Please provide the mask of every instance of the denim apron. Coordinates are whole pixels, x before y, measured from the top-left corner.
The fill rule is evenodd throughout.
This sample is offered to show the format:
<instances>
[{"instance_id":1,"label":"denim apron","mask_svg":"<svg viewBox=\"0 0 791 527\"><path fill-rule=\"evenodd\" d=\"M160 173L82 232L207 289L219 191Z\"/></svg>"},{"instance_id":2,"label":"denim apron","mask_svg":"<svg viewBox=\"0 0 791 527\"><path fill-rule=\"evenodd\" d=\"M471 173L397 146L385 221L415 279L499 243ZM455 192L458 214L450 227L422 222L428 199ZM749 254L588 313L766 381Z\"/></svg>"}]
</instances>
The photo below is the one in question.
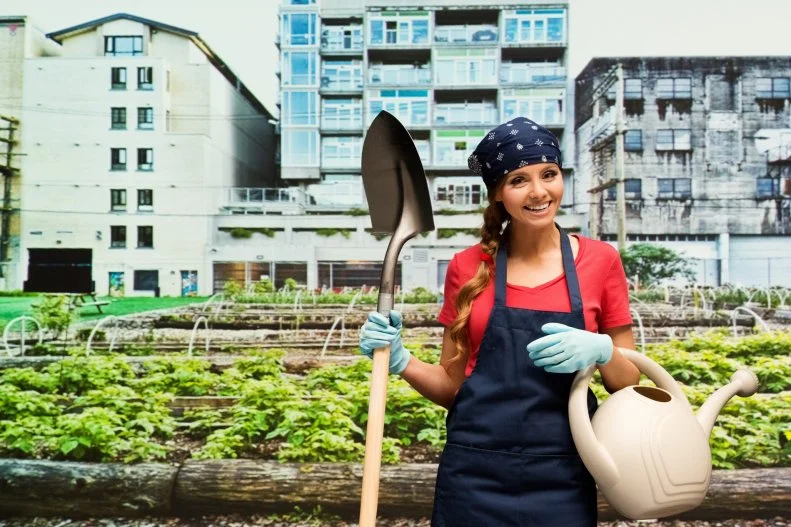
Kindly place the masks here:
<instances>
[{"instance_id":1,"label":"denim apron","mask_svg":"<svg viewBox=\"0 0 791 527\"><path fill-rule=\"evenodd\" d=\"M549 373L533 365L526 349L527 344L544 335L540 328L544 323L555 322L585 330L582 299L568 235L559 226L562 260L571 303L571 313L541 311L506 307L506 290L507 248L501 245L496 257L495 278L496 285L494 305L487 324L474 370L461 386L447 416L447 442L440 458L431 527L595 527L597 520L597 496L595 483L578 455L571 435L567 407L574 374ZM597 406L596 397L588 390L588 408L591 417Z\"/></svg>"}]
</instances>

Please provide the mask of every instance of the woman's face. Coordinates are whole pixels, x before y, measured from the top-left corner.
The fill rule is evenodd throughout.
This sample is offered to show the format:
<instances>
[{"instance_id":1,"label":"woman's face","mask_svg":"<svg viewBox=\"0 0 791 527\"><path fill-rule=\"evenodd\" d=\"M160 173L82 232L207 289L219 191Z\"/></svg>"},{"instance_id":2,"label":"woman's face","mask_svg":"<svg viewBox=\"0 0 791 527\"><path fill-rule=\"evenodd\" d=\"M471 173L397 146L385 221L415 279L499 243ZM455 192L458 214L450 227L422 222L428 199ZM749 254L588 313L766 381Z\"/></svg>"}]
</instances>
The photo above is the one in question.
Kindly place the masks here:
<instances>
[{"instance_id":1,"label":"woman's face","mask_svg":"<svg viewBox=\"0 0 791 527\"><path fill-rule=\"evenodd\" d=\"M503 182L496 192L495 199L502 202L512 221L518 222L533 227L544 227L553 223L562 199L564 186L562 174L557 164L551 163L543 163L523 167L508 173L504 178Z\"/></svg>"}]
</instances>

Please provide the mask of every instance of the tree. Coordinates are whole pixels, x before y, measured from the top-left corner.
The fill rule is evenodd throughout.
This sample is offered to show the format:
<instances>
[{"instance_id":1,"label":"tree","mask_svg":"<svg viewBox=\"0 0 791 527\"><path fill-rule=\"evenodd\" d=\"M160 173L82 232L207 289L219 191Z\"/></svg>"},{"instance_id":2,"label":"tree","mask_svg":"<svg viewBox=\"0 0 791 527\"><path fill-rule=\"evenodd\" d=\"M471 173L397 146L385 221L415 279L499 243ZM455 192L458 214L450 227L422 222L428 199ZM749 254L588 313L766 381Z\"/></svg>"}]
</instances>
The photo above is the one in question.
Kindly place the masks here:
<instances>
[{"instance_id":1,"label":"tree","mask_svg":"<svg viewBox=\"0 0 791 527\"><path fill-rule=\"evenodd\" d=\"M694 280L695 274L690 263L672 249L646 243L638 243L630 246L620 253L626 275L630 279L637 276L640 286L648 286L666 279L684 278L690 281Z\"/></svg>"}]
</instances>

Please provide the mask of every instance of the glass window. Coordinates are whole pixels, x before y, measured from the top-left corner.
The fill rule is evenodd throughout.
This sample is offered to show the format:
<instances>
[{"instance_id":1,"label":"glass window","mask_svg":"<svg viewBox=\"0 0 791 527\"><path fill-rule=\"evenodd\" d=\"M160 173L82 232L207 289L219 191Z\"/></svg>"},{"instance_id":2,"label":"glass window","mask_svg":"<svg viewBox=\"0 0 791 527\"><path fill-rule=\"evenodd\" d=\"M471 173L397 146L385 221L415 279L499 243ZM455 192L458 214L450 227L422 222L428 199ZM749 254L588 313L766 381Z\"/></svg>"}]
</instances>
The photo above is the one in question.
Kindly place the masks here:
<instances>
[{"instance_id":1,"label":"glass window","mask_svg":"<svg viewBox=\"0 0 791 527\"><path fill-rule=\"evenodd\" d=\"M657 130L656 143L656 151L687 151L691 150L691 131L687 129L669 130L671 129L662 129Z\"/></svg>"},{"instance_id":2,"label":"glass window","mask_svg":"<svg viewBox=\"0 0 791 527\"><path fill-rule=\"evenodd\" d=\"M158 270L134 270L134 289L138 291L154 291L159 287L158 282Z\"/></svg>"},{"instance_id":3,"label":"glass window","mask_svg":"<svg viewBox=\"0 0 791 527\"><path fill-rule=\"evenodd\" d=\"M360 166L360 162L362 146L362 137L358 136L341 136L337 137L326 137L322 139L322 153L321 166L324 168L355 168Z\"/></svg>"},{"instance_id":4,"label":"glass window","mask_svg":"<svg viewBox=\"0 0 791 527\"><path fill-rule=\"evenodd\" d=\"M139 107L137 110L137 128L140 129L152 130L154 127L154 112L153 108L147 107Z\"/></svg>"},{"instance_id":5,"label":"glass window","mask_svg":"<svg viewBox=\"0 0 791 527\"><path fill-rule=\"evenodd\" d=\"M412 20L412 43L418 44L428 42L429 24L428 19L422 19L418 20Z\"/></svg>"},{"instance_id":6,"label":"glass window","mask_svg":"<svg viewBox=\"0 0 791 527\"><path fill-rule=\"evenodd\" d=\"M126 170L127 165L126 148L111 148L111 170Z\"/></svg>"},{"instance_id":7,"label":"glass window","mask_svg":"<svg viewBox=\"0 0 791 527\"><path fill-rule=\"evenodd\" d=\"M127 73L125 67L112 67L111 70L111 89L118 90L122 90L126 89L127 81Z\"/></svg>"},{"instance_id":8,"label":"glass window","mask_svg":"<svg viewBox=\"0 0 791 527\"><path fill-rule=\"evenodd\" d=\"M531 116L531 118L544 125L559 125L564 124L563 101L561 99L532 97L522 97L518 98L507 98L503 99L503 113L502 120L507 121L516 117L523 116Z\"/></svg>"},{"instance_id":9,"label":"glass window","mask_svg":"<svg viewBox=\"0 0 791 527\"><path fill-rule=\"evenodd\" d=\"M283 129L281 139L281 158L282 166L287 166L302 167L307 166L311 167L318 166L319 158L319 135L317 130L305 130Z\"/></svg>"},{"instance_id":10,"label":"glass window","mask_svg":"<svg viewBox=\"0 0 791 527\"><path fill-rule=\"evenodd\" d=\"M642 181L639 179L624 179L624 191L626 199L641 199ZM607 189L606 200L617 200L617 186L612 186Z\"/></svg>"},{"instance_id":11,"label":"glass window","mask_svg":"<svg viewBox=\"0 0 791 527\"><path fill-rule=\"evenodd\" d=\"M126 198L127 194L125 189L111 189L111 211L126 211L127 202Z\"/></svg>"},{"instance_id":12,"label":"glass window","mask_svg":"<svg viewBox=\"0 0 791 527\"><path fill-rule=\"evenodd\" d=\"M429 20L427 16L389 16L385 17L369 18L369 44L425 44L429 42Z\"/></svg>"},{"instance_id":13,"label":"glass window","mask_svg":"<svg viewBox=\"0 0 791 527\"><path fill-rule=\"evenodd\" d=\"M137 248L153 248L153 226L137 226Z\"/></svg>"},{"instance_id":14,"label":"glass window","mask_svg":"<svg viewBox=\"0 0 791 527\"><path fill-rule=\"evenodd\" d=\"M153 67L137 67L138 83L138 90L153 90Z\"/></svg>"},{"instance_id":15,"label":"glass window","mask_svg":"<svg viewBox=\"0 0 791 527\"><path fill-rule=\"evenodd\" d=\"M764 99L785 98L791 98L791 79L786 77L787 78L756 78L756 97Z\"/></svg>"},{"instance_id":16,"label":"glass window","mask_svg":"<svg viewBox=\"0 0 791 527\"><path fill-rule=\"evenodd\" d=\"M143 36L104 36L105 46L105 56L135 56L143 54Z\"/></svg>"},{"instance_id":17,"label":"glass window","mask_svg":"<svg viewBox=\"0 0 791 527\"><path fill-rule=\"evenodd\" d=\"M283 125L314 125L318 124L318 94L314 91L282 91Z\"/></svg>"},{"instance_id":18,"label":"glass window","mask_svg":"<svg viewBox=\"0 0 791 527\"><path fill-rule=\"evenodd\" d=\"M624 147L625 151L640 151L643 149L642 142L642 130L626 130L624 138Z\"/></svg>"},{"instance_id":19,"label":"glass window","mask_svg":"<svg viewBox=\"0 0 791 527\"><path fill-rule=\"evenodd\" d=\"M691 178L658 178L658 198L663 199L685 199L691 197Z\"/></svg>"},{"instance_id":20,"label":"glass window","mask_svg":"<svg viewBox=\"0 0 791 527\"><path fill-rule=\"evenodd\" d=\"M137 148L137 169L140 171L153 171L153 148Z\"/></svg>"},{"instance_id":21,"label":"glass window","mask_svg":"<svg viewBox=\"0 0 791 527\"><path fill-rule=\"evenodd\" d=\"M765 178L757 178L756 197L759 198L772 198L780 195L780 190L779 179L763 177Z\"/></svg>"},{"instance_id":22,"label":"glass window","mask_svg":"<svg viewBox=\"0 0 791 527\"><path fill-rule=\"evenodd\" d=\"M362 61L358 60L322 60L321 83L321 89L342 91L347 90L355 91L363 89Z\"/></svg>"},{"instance_id":23,"label":"glass window","mask_svg":"<svg viewBox=\"0 0 791 527\"><path fill-rule=\"evenodd\" d=\"M284 57L287 70L284 76L283 85L300 85L313 86L317 85L318 79L317 70L318 54L315 52L284 52Z\"/></svg>"},{"instance_id":24,"label":"glass window","mask_svg":"<svg viewBox=\"0 0 791 527\"><path fill-rule=\"evenodd\" d=\"M283 15L283 26L284 44L294 46L311 46L316 44L316 33L317 15L314 13L287 13Z\"/></svg>"},{"instance_id":25,"label":"glass window","mask_svg":"<svg viewBox=\"0 0 791 527\"><path fill-rule=\"evenodd\" d=\"M565 41L565 17L566 13L565 9L522 9L514 11L504 11L505 32L503 36L506 43L561 43Z\"/></svg>"},{"instance_id":26,"label":"glass window","mask_svg":"<svg viewBox=\"0 0 791 527\"><path fill-rule=\"evenodd\" d=\"M126 226L110 226L111 235L111 239L110 248L126 248Z\"/></svg>"},{"instance_id":27,"label":"glass window","mask_svg":"<svg viewBox=\"0 0 791 527\"><path fill-rule=\"evenodd\" d=\"M151 210L153 207L153 189L138 189L137 194L138 210Z\"/></svg>"},{"instance_id":28,"label":"glass window","mask_svg":"<svg viewBox=\"0 0 791 527\"><path fill-rule=\"evenodd\" d=\"M347 99L322 99L321 127L327 129L358 129L362 128L362 100L349 98Z\"/></svg>"},{"instance_id":29,"label":"glass window","mask_svg":"<svg viewBox=\"0 0 791 527\"><path fill-rule=\"evenodd\" d=\"M691 78L678 78L676 79L658 79L656 86L656 97L659 99L691 99Z\"/></svg>"},{"instance_id":30,"label":"glass window","mask_svg":"<svg viewBox=\"0 0 791 527\"><path fill-rule=\"evenodd\" d=\"M118 129L126 129L126 107L112 107L111 110L111 129L117 130Z\"/></svg>"}]
</instances>

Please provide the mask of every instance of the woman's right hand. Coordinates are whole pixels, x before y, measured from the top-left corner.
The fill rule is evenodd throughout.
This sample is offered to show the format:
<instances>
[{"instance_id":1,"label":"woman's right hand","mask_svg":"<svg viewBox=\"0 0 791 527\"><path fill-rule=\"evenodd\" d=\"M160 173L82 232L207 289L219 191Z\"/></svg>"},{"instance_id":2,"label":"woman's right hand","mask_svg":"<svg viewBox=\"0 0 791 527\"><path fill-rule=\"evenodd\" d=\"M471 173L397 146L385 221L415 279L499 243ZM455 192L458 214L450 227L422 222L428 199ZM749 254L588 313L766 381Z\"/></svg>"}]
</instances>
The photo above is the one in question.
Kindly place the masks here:
<instances>
[{"instance_id":1,"label":"woman's right hand","mask_svg":"<svg viewBox=\"0 0 791 527\"><path fill-rule=\"evenodd\" d=\"M360 352L372 359L374 350L390 345L389 371L393 374L401 374L409 362L410 352L404 347L401 339L402 317L401 313L395 310L390 310L390 320L376 311L370 312L367 320L360 330Z\"/></svg>"}]
</instances>

